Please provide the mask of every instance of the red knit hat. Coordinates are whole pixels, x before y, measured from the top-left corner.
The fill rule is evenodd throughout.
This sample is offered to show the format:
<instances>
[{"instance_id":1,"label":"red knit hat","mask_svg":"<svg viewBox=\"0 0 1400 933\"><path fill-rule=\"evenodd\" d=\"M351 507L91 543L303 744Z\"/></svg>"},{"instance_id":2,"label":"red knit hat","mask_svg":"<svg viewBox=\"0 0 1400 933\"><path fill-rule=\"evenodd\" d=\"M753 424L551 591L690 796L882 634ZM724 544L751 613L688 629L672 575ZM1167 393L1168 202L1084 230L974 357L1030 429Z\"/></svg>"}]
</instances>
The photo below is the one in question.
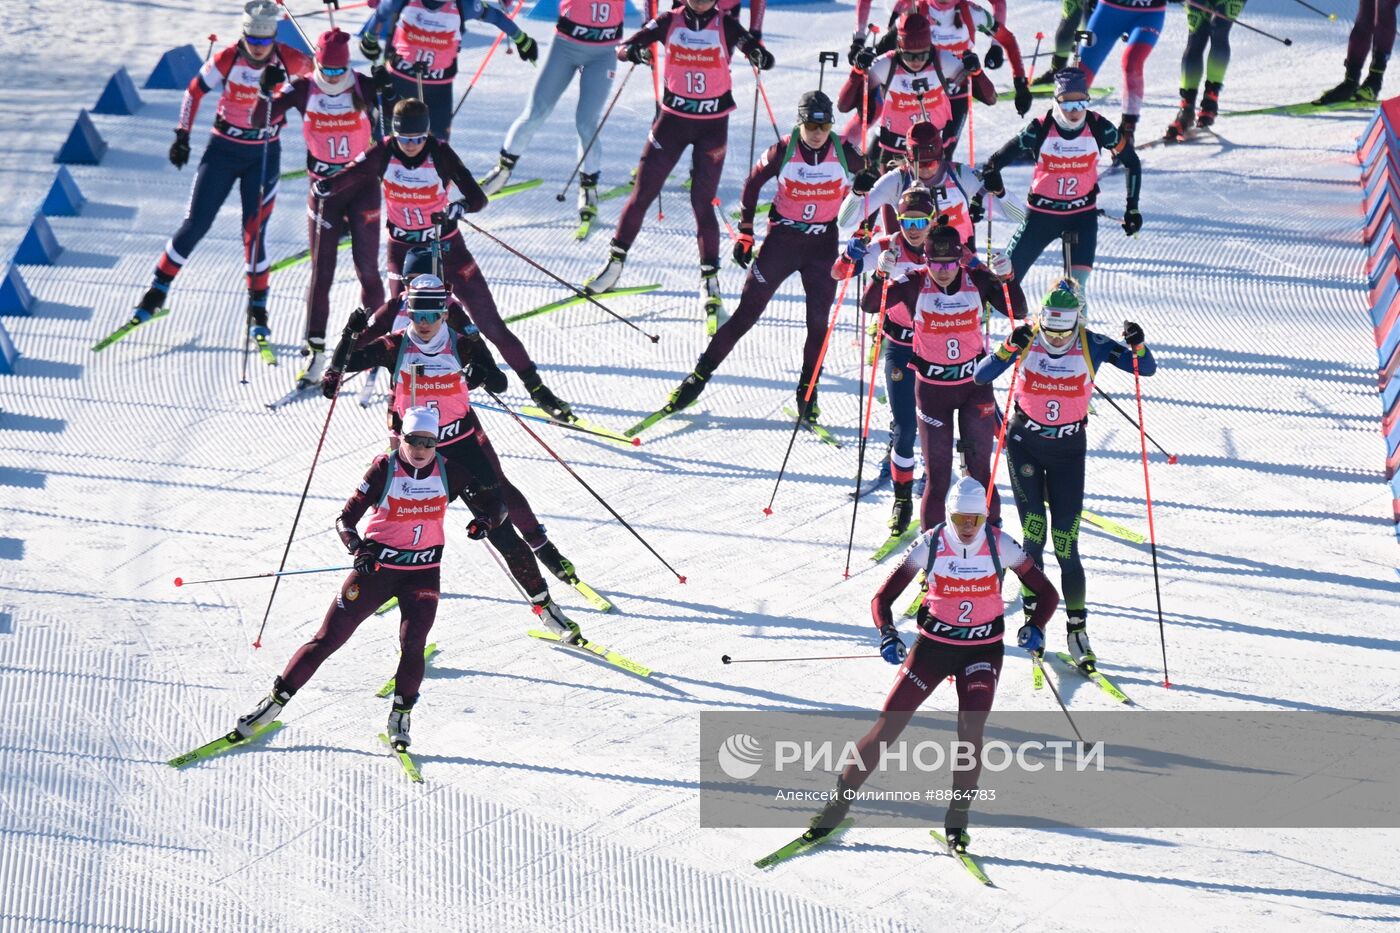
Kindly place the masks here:
<instances>
[{"instance_id":1,"label":"red knit hat","mask_svg":"<svg viewBox=\"0 0 1400 933\"><path fill-rule=\"evenodd\" d=\"M899 19L898 26L897 46L900 51L928 51L932 45L930 24L927 18L917 13L906 13Z\"/></svg>"},{"instance_id":2,"label":"red knit hat","mask_svg":"<svg viewBox=\"0 0 1400 933\"><path fill-rule=\"evenodd\" d=\"M323 68L348 68L350 58L350 34L336 28L321 34L317 42L316 59L317 65Z\"/></svg>"}]
</instances>

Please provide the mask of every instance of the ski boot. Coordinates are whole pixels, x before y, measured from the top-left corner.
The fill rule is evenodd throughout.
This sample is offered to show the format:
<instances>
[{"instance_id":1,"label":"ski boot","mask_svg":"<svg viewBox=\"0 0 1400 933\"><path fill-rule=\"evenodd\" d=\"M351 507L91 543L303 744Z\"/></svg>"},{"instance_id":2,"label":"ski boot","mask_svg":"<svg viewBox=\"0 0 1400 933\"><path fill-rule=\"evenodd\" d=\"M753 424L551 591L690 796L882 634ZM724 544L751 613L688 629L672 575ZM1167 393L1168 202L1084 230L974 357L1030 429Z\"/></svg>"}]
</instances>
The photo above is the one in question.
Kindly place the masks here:
<instances>
[{"instance_id":1,"label":"ski boot","mask_svg":"<svg viewBox=\"0 0 1400 933\"><path fill-rule=\"evenodd\" d=\"M410 729L412 709L417 700L417 696L407 699L397 694L393 697L393 702L386 726L386 735L391 745L396 749L401 751L409 747L411 743Z\"/></svg>"},{"instance_id":2,"label":"ski boot","mask_svg":"<svg viewBox=\"0 0 1400 933\"><path fill-rule=\"evenodd\" d=\"M713 365L709 364L703 355L697 361L696 368L671 394L665 407L670 412L679 411L690 406L701 394L714 370Z\"/></svg>"},{"instance_id":3,"label":"ski boot","mask_svg":"<svg viewBox=\"0 0 1400 933\"><path fill-rule=\"evenodd\" d=\"M572 410L570 405L556 396L549 388L544 385L534 366L520 371L519 375L524 386L537 406L545 411L556 420L567 421L573 420Z\"/></svg>"},{"instance_id":4,"label":"ski boot","mask_svg":"<svg viewBox=\"0 0 1400 933\"><path fill-rule=\"evenodd\" d=\"M585 281L584 289L588 294L597 295L608 291L616 287L622 273L627 256L627 249L614 244L610 245L608 262L601 272Z\"/></svg>"},{"instance_id":5,"label":"ski boot","mask_svg":"<svg viewBox=\"0 0 1400 933\"><path fill-rule=\"evenodd\" d=\"M902 535L909 527L912 517L912 493L913 481L894 482L894 504L888 524L892 537Z\"/></svg>"},{"instance_id":6,"label":"ski boot","mask_svg":"<svg viewBox=\"0 0 1400 933\"><path fill-rule=\"evenodd\" d=\"M296 385L298 389L306 389L319 384L325 369L325 344L323 339L314 339L308 338L306 346L301 350L301 355L305 363L301 371L296 376Z\"/></svg>"},{"instance_id":7,"label":"ski boot","mask_svg":"<svg viewBox=\"0 0 1400 933\"><path fill-rule=\"evenodd\" d=\"M945 826L945 836L949 853L955 857L966 854L971 842L971 838L965 828L957 828Z\"/></svg>"},{"instance_id":8,"label":"ski boot","mask_svg":"<svg viewBox=\"0 0 1400 933\"><path fill-rule=\"evenodd\" d=\"M1097 659L1091 647L1087 631L1087 610L1068 610L1067 640L1069 653L1077 666L1086 671L1094 670Z\"/></svg>"},{"instance_id":9,"label":"ski boot","mask_svg":"<svg viewBox=\"0 0 1400 933\"><path fill-rule=\"evenodd\" d=\"M1222 83L1206 81L1199 111L1196 118L1197 125L1203 129L1212 127L1218 116L1219 106L1218 101Z\"/></svg>"},{"instance_id":10,"label":"ski boot","mask_svg":"<svg viewBox=\"0 0 1400 933\"><path fill-rule=\"evenodd\" d=\"M579 177L578 209L581 223L589 223L596 217L598 209L598 195L597 188L600 172L581 173Z\"/></svg>"},{"instance_id":11,"label":"ski boot","mask_svg":"<svg viewBox=\"0 0 1400 933\"><path fill-rule=\"evenodd\" d=\"M823 809L810 821L809 829L804 832L803 839L807 841L819 840L830 834L846 817L850 809L851 802L847 797L848 786L838 780L836 792L832 799L828 800Z\"/></svg>"},{"instance_id":12,"label":"ski boot","mask_svg":"<svg viewBox=\"0 0 1400 933\"><path fill-rule=\"evenodd\" d=\"M571 585L579 579L574 565L558 551L557 547L551 542L547 540L542 545L534 549L535 556L538 562L560 581Z\"/></svg>"},{"instance_id":13,"label":"ski boot","mask_svg":"<svg viewBox=\"0 0 1400 933\"><path fill-rule=\"evenodd\" d=\"M168 295L168 283L156 283L145 292L134 310L129 323L135 325L146 323L163 305Z\"/></svg>"},{"instance_id":14,"label":"ski boot","mask_svg":"<svg viewBox=\"0 0 1400 933\"><path fill-rule=\"evenodd\" d=\"M1377 100L1381 92L1384 77L1385 63L1381 62L1379 70L1374 61L1365 81L1359 87L1356 94L1356 100L1369 102Z\"/></svg>"},{"instance_id":15,"label":"ski boot","mask_svg":"<svg viewBox=\"0 0 1400 933\"><path fill-rule=\"evenodd\" d=\"M268 323L267 301L268 289L248 289L247 317L249 328L249 336L255 344L261 357L270 365L276 365L276 358L270 341L271 333Z\"/></svg>"},{"instance_id":16,"label":"ski boot","mask_svg":"<svg viewBox=\"0 0 1400 933\"><path fill-rule=\"evenodd\" d=\"M269 724L275 720L292 697L294 692L287 690L280 675L274 678L271 692L249 712L237 720L235 731L244 739L251 737L258 727Z\"/></svg>"},{"instance_id":17,"label":"ski boot","mask_svg":"<svg viewBox=\"0 0 1400 933\"><path fill-rule=\"evenodd\" d=\"M578 644L581 639L581 633L578 624L569 619L552 599L547 595L534 604L540 619L547 631L558 636L561 643L573 645Z\"/></svg>"},{"instance_id":18,"label":"ski boot","mask_svg":"<svg viewBox=\"0 0 1400 933\"><path fill-rule=\"evenodd\" d=\"M713 337L717 331L719 323L719 314L723 306L718 278L719 268L717 263L702 263L700 267L701 276L700 295L703 302L706 315L706 335Z\"/></svg>"},{"instance_id":19,"label":"ski boot","mask_svg":"<svg viewBox=\"0 0 1400 933\"><path fill-rule=\"evenodd\" d=\"M483 192L489 196L498 192L508 184L512 171L520 157L501 150L497 165L488 171L480 183Z\"/></svg>"},{"instance_id":20,"label":"ski boot","mask_svg":"<svg viewBox=\"0 0 1400 933\"><path fill-rule=\"evenodd\" d=\"M1312 102L1317 105L1322 105L1345 102L1356 99L1359 90L1360 78L1360 67L1345 63L1345 78L1336 86L1326 91Z\"/></svg>"},{"instance_id":21,"label":"ski boot","mask_svg":"<svg viewBox=\"0 0 1400 933\"><path fill-rule=\"evenodd\" d=\"M1164 137L1168 142L1180 140L1196 125L1195 106L1197 93L1196 89L1180 88L1180 96L1179 109L1174 119L1165 132Z\"/></svg>"},{"instance_id":22,"label":"ski boot","mask_svg":"<svg viewBox=\"0 0 1400 933\"><path fill-rule=\"evenodd\" d=\"M808 386L807 381L801 381L798 386L796 392L796 408L803 420L813 424L817 423L820 415L820 410L818 402L818 389L813 385L810 400L805 402Z\"/></svg>"}]
</instances>

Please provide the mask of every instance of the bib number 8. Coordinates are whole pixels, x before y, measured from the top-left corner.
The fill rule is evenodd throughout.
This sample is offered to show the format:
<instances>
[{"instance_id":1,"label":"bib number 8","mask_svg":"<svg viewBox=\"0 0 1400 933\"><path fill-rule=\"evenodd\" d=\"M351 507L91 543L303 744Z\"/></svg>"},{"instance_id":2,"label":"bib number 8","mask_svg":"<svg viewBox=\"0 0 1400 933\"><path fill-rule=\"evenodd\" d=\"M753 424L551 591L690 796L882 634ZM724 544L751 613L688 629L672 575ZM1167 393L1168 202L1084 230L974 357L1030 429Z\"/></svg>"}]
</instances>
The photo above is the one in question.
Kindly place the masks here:
<instances>
[{"instance_id":1,"label":"bib number 8","mask_svg":"<svg viewBox=\"0 0 1400 933\"><path fill-rule=\"evenodd\" d=\"M946 342L946 351L947 355L950 360L957 360L961 352L960 341L955 338L948 338Z\"/></svg>"}]
</instances>

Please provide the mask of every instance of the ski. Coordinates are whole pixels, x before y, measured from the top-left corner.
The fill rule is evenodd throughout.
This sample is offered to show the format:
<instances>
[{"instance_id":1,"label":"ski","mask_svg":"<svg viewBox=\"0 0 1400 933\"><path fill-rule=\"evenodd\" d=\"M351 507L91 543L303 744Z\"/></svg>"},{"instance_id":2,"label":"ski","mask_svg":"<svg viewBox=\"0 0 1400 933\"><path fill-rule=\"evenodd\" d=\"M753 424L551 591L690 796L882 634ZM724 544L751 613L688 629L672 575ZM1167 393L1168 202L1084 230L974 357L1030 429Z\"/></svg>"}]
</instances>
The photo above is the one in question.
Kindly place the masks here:
<instances>
[{"instance_id":1,"label":"ski","mask_svg":"<svg viewBox=\"0 0 1400 933\"><path fill-rule=\"evenodd\" d=\"M1357 110L1373 110L1377 106L1375 101L1352 100L1320 105L1314 102L1303 102L1246 110L1228 111L1222 112L1220 116L1267 115L1303 115L1336 111Z\"/></svg>"},{"instance_id":2,"label":"ski","mask_svg":"<svg viewBox=\"0 0 1400 933\"><path fill-rule=\"evenodd\" d=\"M822 441L838 449L842 447L841 441L825 427L814 421L802 419L803 425ZM783 411L791 418L798 419L798 413L791 408L784 405Z\"/></svg>"},{"instance_id":3,"label":"ski","mask_svg":"<svg viewBox=\"0 0 1400 933\"><path fill-rule=\"evenodd\" d=\"M1033 690L1043 690L1045 682L1043 663L1037 664L1033 662L1032 667L1032 684Z\"/></svg>"},{"instance_id":4,"label":"ski","mask_svg":"<svg viewBox=\"0 0 1400 933\"><path fill-rule=\"evenodd\" d=\"M674 410L670 410L668 406L651 413L628 429L623 434L628 437L634 437L668 417L678 412Z\"/></svg>"},{"instance_id":5,"label":"ski","mask_svg":"<svg viewBox=\"0 0 1400 933\"><path fill-rule=\"evenodd\" d=\"M293 402L305 397L311 397L319 391L320 387L319 383L313 383L303 387L296 387L280 398L272 402L266 403L266 407L270 410L277 410Z\"/></svg>"},{"instance_id":6,"label":"ski","mask_svg":"<svg viewBox=\"0 0 1400 933\"><path fill-rule=\"evenodd\" d=\"M423 778L415 761L406 749L390 742L387 734L381 733L378 737L393 753L399 762L408 778L412 781L418 783L423 783Z\"/></svg>"},{"instance_id":7,"label":"ski","mask_svg":"<svg viewBox=\"0 0 1400 933\"><path fill-rule=\"evenodd\" d=\"M602 612L611 612L615 606L607 599L598 593L586 583L576 577L569 584L578 592L595 608Z\"/></svg>"},{"instance_id":8,"label":"ski","mask_svg":"<svg viewBox=\"0 0 1400 933\"><path fill-rule=\"evenodd\" d=\"M260 357L268 366L277 366L278 362L273 347L265 336L259 335L253 338L257 348Z\"/></svg>"},{"instance_id":9,"label":"ski","mask_svg":"<svg viewBox=\"0 0 1400 933\"><path fill-rule=\"evenodd\" d=\"M1159 145L1172 146L1193 142L1207 136L1215 137L1215 133L1210 128L1193 127L1180 136L1171 136L1167 135L1147 141L1135 147L1139 150L1148 149Z\"/></svg>"},{"instance_id":10,"label":"ski","mask_svg":"<svg viewBox=\"0 0 1400 933\"><path fill-rule=\"evenodd\" d=\"M910 527L898 535L891 534L887 539L877 550L870 555L870 560L877 563L882 561L892 553L901 549L916 537L919 533L916 525L912 521Z\"/></svg>"},{"instance_id":11,"label":"ski","mask_svg":"<svg viewBox=\"0 0 1400 933\"><path fill-rule=\"evenodd\" d=\"M599 193L598 200L603 201L630 195L634 187L633 179L618 185Z\"/></svg>"},{"instance_id":12,"label":"ski","mask_svg":"<svg viewBox=\"0 0 1400 933\"><path fill-rule=\"evenodd\" d=\"M1115 684L1099 672L1094 664L1083 668L1076 664L1071 656L1064 652L1057 652L1055 656L1070 667L1098 685L1104 692L1119 702L1127 704L1132 702Z\"/></svg>"},{"instance_id":13,"label":"ski","mask_svg":"<svg viewBox=\"0 0 1400 933\"><path fill-rule=\"evenodd\" d=\"M527 632L533 638L556 643L556 647L582 651L591 653L622 670L642 678L650 677L652 670L624 656L612 649L591 641L581 636L577 643L567 644L561 642L558 635L545 631L532 629Z\"/></svg>"},{"instance_id":14,"label":"ski","mask_svg":"<svg viewBox=\"0 0 1400 933\"><path fill-rule=\"evenodd\" d=\"M308 170L304 168L281 173L278 180L291 180L307 176L308 174Z\"/></svg>"},{"instance_id":15,"label":"ski","mask_svg":"<svg viewBox=\"0 0 1400 933\"><path fill-rule=\"evenodd\" d=\"M389 697L393 692L396 682L396 678L392 677L375 693L376 697L383 698ZM438 647L436 643L431 643L426 646L424 652L424 659L425 663L435 656L438 652Z\"/></svg>"},{"instance_id":16,"label":"ski","mask_svg":"<svg viewBox=\"0 0 1400 933\"><path fill-rule=\"evenodd\" d=\"M149 319L143 322L135 323L129 320L93 345L92 352L99 352L122 339L138 328L171 314L171 309L163 307L155 311Z\"/></svg>"},{"instance_id":17,"label":"ski","mask_svg":"<svg viewBox=\"0 0 1400 933\"><path fill-rule=\"evenodd\" d=\"M913 617L917 615L920 607L923 603L925 593L923 587L925 576L923 571L921 570L916 577L915 582L919 588L917 593L914 599L905 610L903 614L906 617Z\"/></svg>"},{"instance_id":18,"label":"ski","mask_svg":"<svg viewBox=\"0 0 1400 933\"><path fill-rule=\"evenodd\" d=\"M755 215L767 215L771 208L771 202L760 202L755 209ZM731 210L731 217L736 220L742 220L742 208Z\"/></svg>"},{"instance_id":19,"label":"ski","mask_svg":"<svg viewBox=\"0 0 1400 933\"><path fill-rule=\"evenodd\" d=\"M1139 532L1087 510L1082 510L1081 515L1082 519L1089 522L1110 535L1135 544L1141 544L1146 542L1146 537Z\"/></svg>"},{"instance_id":20,"label":"ski","mask_svg":"<svg viewBox=\"0 0 1400 933\"><path fill-rule=\"evenodd\" d=\"M179 769L191 764L245 745L281 729L284 723L278 720L255 728L253 734L247 738L243 738L236 730L168 761L171 767Z\"/></svg>"},{"instance_id":21,"label":"ski","mask_svg":"<svg viewBox=\"0 0 1400 933\"><path fill-rule=\"evenodd\" d=\"M589 297L603 299L646 293L662 288L661 282L645 285L620 288L588 296L577 294L505 318L505 323L509 324L550 313L576 305L588 302Z\"/></svg>"},{"instance_id":22,"label":"ski","mask_svg":"<svg viewBox=\"0 0 1400 933\"><path fill-rule=\"evenodd\" d=\"M887 486L891 481L889 474L882 470L881 472L861 485L857 493L847 493L847 498L863 498L872 495Z\"/></svg>"},{"instance_id":23,"label":"ski","mask_svg":"<svg viewBox=\"0 0 1400 933\"><path fill-rule=\"evenodd\" d=\"M273 262L269 267L269 273L275 272L309 261L312 249L308 248ZM347 234L338 244L337 250L342 251L350 247L351 241Z\"/></svg>"},{"instance_id":24,"label":"ski","mask_svg":"<svg viewBox=\"0 0 1400 933\"><path fill-rule=\"evenodd\" d=\"M517 410L519 414L555 421L563 424L576 426L604 439L612 440L629 447L636 446L626 434L602 426L583 418L574 415L566 419L556 418L545 410L536 406L522 406Z\"/></svg>"},{"instance_id":25,"label":"ski","mask_svg":"<svg viewBox=\"0 0 1400 933\"><path fill-rule=\"evenodd\" d=\"M357 399L362 408L368 408L372 403L374 390L376 386L379 372L379 368L376 367L368 372L358 394Z\"/></svg>"},{"instance_id":26,"label":"ski","mask_svg":"<svg viewBox=\"0 0 1400 933\"><path fill-rule=\"evenodd\" d=\"M719 327L719 322L718 318L719 306L719 302L707 302L705 307L706 315L706 321L705 328L707 337L714 337Z\"/></svg>"},{"instance_id":27,"label":"ski","mask_svg":"<svg viewBox=\"0 0 1400 933\"><path fill-rule=\"evenodd\" d=\"M496 192L488 196L488 201L494 201L528 190L538 187L542 184L543 179L532 179L527 181L509 184L506 185Z\"/></svg>"},{"instance_id":28,"label":"ski","mask_svg":"<svg viewBox=\"0 0 1400 933\"><path fill-rule=\"evenodd\" d=\"M1031 85L1030 90L1033 98L1052 98L1055 90L1053 85ZM1089 89L1090 100L1100 100L1110 95L1116 89L1112 86L1096 87ZM1014 95L1014 89L1009 89L997 92L999 97L1004 96L1008 98Z\"/></svg>"},{"instance_id":29,"label":"ski","mask_svg":"<svg viewBox=\"0 0 1400 933\"><path fill-rule=\"evenodd\" d=\"M982 884L990 886L992 883L975 857L967 852L959 852L951 848L946 837L942 834L934 830L930 830L930 835L943 846L945 852L957 858L970 875Z\"/></svg>"},{"instance_id":30,"label":"ski","mask_svg":"<svg viewBox=\"0 0 1400 933\"><path fill-rule=\"evenodd\" d=\"M381 616L386 614L398 606L398 598L395 596L386 601L376 609L374 614Z\"/></svg>"},{"instance_id":31,"label":"ski","mask_svg":"<svg viewBox=\"0 0 1400 933\"><path fill-rule=\"evenodd\" d=\"M815 847L837 840L855 821L851 818L846 818L824 836L816 839L807 839L805 834L790 842L768 855L752 863L758 868L766 869L804 853Z\"/></svg>"},{"instance_id":32,"label":"ski","mask_svg":"<svg viewBox=\"0 0 1400 933\"><path fill-rule=\"evenodd\" d=\"M593 218L589 217L587 218L582 218L574 233L574 239L577 241L583 241L590 235Z\"/></svg>"}]
</instances>

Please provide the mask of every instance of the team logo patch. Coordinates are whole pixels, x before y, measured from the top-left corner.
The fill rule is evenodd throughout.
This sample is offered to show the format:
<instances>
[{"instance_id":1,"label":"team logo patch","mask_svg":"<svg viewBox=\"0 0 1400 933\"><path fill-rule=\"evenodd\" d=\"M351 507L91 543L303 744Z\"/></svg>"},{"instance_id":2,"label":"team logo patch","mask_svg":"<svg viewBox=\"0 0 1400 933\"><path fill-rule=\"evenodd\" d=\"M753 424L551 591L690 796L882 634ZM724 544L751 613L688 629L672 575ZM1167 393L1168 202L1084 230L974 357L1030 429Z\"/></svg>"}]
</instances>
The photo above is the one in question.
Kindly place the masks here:
<instances>
[{"instance_id":1,"label":"team logo patch","mask_svg":"<svg viewBox=\"0 0 1400 933\"><path fill-rule=\"evenodd\" d=\"M1034 475L1034 469L1033 465L1028 463L1023 465L1020 469L1021 474L1024 476L1029 477Z\"/></svg>"},{"instance_id":2,"label":"team logo patch","mask_svg":"<svg viewBox=\"0 0 1400 933\"><path fill-rule=\"evenodd\" d=\"M348 601L355 601L361 592L357 584L352 584L345 590L345 596Z\"/></svg>"},{"instance_id":3,"label":"team logo patch","mask_svg":"<svg viewBox=\"0 0 1400 933\"><path fill-rule=\"evenodd\" d=\"M899 369L893 369L890 374L890 381L895 382L902 381L905 377L905 373Z\"/></svg>"}]
</instances>

